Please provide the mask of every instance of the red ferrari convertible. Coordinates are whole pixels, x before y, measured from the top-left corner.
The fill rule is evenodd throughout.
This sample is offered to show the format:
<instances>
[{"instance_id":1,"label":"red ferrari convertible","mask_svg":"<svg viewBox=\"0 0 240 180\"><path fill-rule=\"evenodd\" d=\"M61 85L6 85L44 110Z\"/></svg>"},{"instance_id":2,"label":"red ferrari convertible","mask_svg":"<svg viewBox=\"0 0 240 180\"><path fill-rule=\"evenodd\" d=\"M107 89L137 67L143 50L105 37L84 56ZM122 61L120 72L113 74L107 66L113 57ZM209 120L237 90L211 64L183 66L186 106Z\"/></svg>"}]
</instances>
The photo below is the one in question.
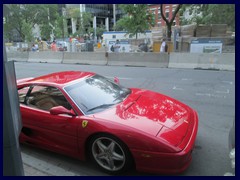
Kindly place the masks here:
<instances>
[{"instance_id":1,"label":"red ferrari convertible","mask_svg":"<svg viewBox=\"0 0 240 180\"><path fill-rule=\"evenodd\" d=\"M133 88L126 88L122 86L117 82L91 72L68 71L66 72L59 72L35 78L27 78L18 80L17 83L23 127L20 136L20 142L35 146L55 152L60 153L83 160L92 159L95 164L108 173L115 174L128 170L133 166L139 171L155 173L178 173L184 171L190 164L198 127L198 117L196 111L184 104L176 100L162 94L148 90Z\"/></svg>"}]
</instances>

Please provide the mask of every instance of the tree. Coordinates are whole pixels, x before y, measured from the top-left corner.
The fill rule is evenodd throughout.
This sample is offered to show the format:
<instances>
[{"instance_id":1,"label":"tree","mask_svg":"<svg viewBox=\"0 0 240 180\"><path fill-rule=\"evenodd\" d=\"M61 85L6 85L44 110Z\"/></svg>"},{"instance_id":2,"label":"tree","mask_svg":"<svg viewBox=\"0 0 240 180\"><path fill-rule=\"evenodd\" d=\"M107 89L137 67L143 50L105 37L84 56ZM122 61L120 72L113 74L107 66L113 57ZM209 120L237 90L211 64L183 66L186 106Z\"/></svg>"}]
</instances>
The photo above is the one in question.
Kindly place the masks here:
<instances>
[{"instance_id":1,"label":"tree","mask_svg":"<svg viewBox=\"0 0 240 180\"><path fill-rule=\"evenodd\" d=\"M161 16L165 22L167 26L167 38L170 39L171 39L172 30L171 32L172 25L174 20L182 5L183 4L178 4L176 8L173 13L172 17L169 21L166 17L166 16L163 11L163 4L160 4Z\"/></svg>"},{"instance_id":2,"label":"tree","mask_svg":"<svg viewBox=\"0 0 240 180\"><path fill-rule=\"evenodd\" d=\"M39 25L41 33L41 37L44 39L50 39L50 36L54 34L55 37L64 37L65 32L64 29L64 19L61 12L62 11L62 7L61 5L51 4L48 4L44 5L36 5L34 6L38 6L38 12L37 17L34 23Z\"/></svg>"},{"instance_id":3,"label":"tree","mask_svg":"<svg viewBox=\"0 0 240 180\"><path fill-rule=\"evenodd\" d=\"M96 28L96 35L98 39L102 37L101 36L104 34L102 33L106 31L106 30L105 26L102 25L102 26ZM94 29L95 28L91 27L88 29L88 33L87 33L89 37L94 34Z\"/></svg>"},{"instance_id":4,"label":"tree","mask_svg":"<svg viewBox=\"0 0 240 180\"><path fill-rule=\"evenodd\" d=\"M92 14L87 12L83 12L82 15L81 19L80 20L80 24L79 31L82 33L80 33L81 35L88 34L92 24L93 18Z\"/></svg>"},{"instance_id":5,"label":"tree","mask_svg":"<svg viewBox=\"0 0 240 180\"><path fill-rule=\"evenodd\" d=\"M60 17L57 10L57 5L52 5L32 4L10 4L9 7L10 14L6 18L6 22L4 26L5 30L5 32L10 32L5 34L7 34L10 39L13 33L11 32L17 31L20 36L22 41L32 41L33 39L32 30L36 24L39 25L41 32L42 36L48 38L50 35L50 33L54 26L54 31L58 31L59 26L59 22L58 20ZM53 27L50 26L51 23Z\"/></svg>"},{"instance_id":6,"label":"tree","mask_svg":"<svg viewBox=\"0 0 240 180\"><path fill-rule=\"evenodd\" d=\"M28 42L31 42L33 39L34 38L32 32L32 26L28 23L23 20L22 21L22 34L24 35L24 39Z\"/></svg>"},{"instance_id":7,"label":"tree","mask_svg":"<svg viewBox=\"0 0 240 180\"><path fill-rule=\"evenodd\" d=\"M118 30L124 30L131 36L132 36L136 35L136 39L137 39L137 34L140 33L145 33L145 31L150 29L151 26L154 26L154 21L153 14L148 11L148 6L145 4L131 4L125 5L121 4L120 7L124 12L127 15L117 21L115 29Z\"/></svg>"},{"instance_id":8,"label":"tree","mask_svg":"<svg viewBox=\"0 0 240 180\"><path fill-rule=\"evenodd\" d=\"M4 25L5 36L7 36L6 38L10 40L10 41L14 40L12 39L12 35L15 31L16 32L18 33L20 37L20 41L25 41L25 36L29 37L27 38L28 40L31 36L31 31L29 32L25 30L30 28L28 27L32 27L31 19L33 16L33 14L29 14L33 12L30 12L26 17L25 9L24 5L22 5L12 4L8 6L9 8L10 13L9 14L6 18L6 22ZM26 34L27 33L29 34Z\"/></svg>"},{"instance_id":9,"label":"tree","mask_svg":"<svg viewBox=\"0 0 240 180\"><path fill-rule=\"evenodd\" d=\"M205 24L227 24L230 29L233 30L235 29L235 5L233 4L194 4L190 5L184 5L181 11L181 14L185 14L183 13L188 11L190 18L184 18L181 20L184 24L188 23Z\"/></svg>"},{"instance_id":10,"label":"tree","mask_svg":"<svg viewBox=\"0 0 240 180\"><path fill-rule=\"evenodd\" d=\"M91 30L91 26L93 18L92 14L88 12L80 12L80 9L78 8L69 8L68 11L68 18L73 18L76 22L77 20L77 24L78 28L77 32L73 33L76 35L85 36L83 35L87 34L89 35Z\"/></svg>"}]
</instances>

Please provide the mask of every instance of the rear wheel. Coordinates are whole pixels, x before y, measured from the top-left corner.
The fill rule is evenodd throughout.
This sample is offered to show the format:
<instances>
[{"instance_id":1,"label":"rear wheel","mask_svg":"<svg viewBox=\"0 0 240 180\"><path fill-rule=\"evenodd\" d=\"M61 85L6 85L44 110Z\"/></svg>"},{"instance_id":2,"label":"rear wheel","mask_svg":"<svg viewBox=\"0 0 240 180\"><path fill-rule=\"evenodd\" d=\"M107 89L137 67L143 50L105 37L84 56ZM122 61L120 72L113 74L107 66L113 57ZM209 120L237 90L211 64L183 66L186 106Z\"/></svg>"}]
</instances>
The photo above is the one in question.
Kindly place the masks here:
<instances>
[{"instance_id":1,"label":"rear wheel","mask_svg":"<svg viewBox=\"0 0 240 180\"><path fill-rule=\"evenodd\" d=\"M115 137L110 135L96 135L90 142L89 150L92 159L101 169L110 174L117 174L126 171L132 164L132 158L130 153L128 149L124 143L123 143Z\"/></svg>"}]
</instances>

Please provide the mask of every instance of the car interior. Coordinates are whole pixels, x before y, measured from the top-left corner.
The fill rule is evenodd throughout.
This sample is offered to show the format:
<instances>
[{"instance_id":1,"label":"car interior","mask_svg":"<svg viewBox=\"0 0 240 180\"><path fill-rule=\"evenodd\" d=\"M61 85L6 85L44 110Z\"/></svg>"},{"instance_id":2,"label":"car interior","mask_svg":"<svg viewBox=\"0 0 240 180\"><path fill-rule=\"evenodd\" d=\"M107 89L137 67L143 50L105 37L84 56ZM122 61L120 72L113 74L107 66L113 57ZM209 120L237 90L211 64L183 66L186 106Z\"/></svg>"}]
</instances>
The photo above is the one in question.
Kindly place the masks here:
<instances>
[{"instance_id":1,"label":"car interior","mask_svg":"<svg viewBox=\"0 0 240 180\"><path fill-rule=\"evenodd\" d=\"M68 102L64 96L61 91L56 88L52 87L36 86L34 86L30 94L26 96L25 100L25 104L28 106L35 108L42 109L40 110L50 111L51 108L57 106L62 106L69 110L71 109L71 105ZM22 100L24 96L19 94L19 99L21 103L23 102Z\"/></svg>"}]
</instances>

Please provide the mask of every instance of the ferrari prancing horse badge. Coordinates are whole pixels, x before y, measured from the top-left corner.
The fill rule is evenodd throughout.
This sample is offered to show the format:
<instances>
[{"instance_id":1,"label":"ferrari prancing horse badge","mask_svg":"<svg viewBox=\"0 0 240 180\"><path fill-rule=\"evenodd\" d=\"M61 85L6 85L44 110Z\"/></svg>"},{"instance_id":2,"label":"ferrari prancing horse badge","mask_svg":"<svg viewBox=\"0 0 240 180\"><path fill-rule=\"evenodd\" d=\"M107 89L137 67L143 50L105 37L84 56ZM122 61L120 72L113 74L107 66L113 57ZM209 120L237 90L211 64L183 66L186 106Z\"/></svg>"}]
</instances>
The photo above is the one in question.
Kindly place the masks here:
<instances>
[{"instance_id":1,"label":"ferrari prancing horse badge","mask_svg":"<svg viewBox=\"0 0 240 180\"><path fill-rule=\"evenodd\" d=\"M82 127L85 128L87 126L88 122L87 120L83 120L82 123Z\"/></svg>"}]
</instances>

